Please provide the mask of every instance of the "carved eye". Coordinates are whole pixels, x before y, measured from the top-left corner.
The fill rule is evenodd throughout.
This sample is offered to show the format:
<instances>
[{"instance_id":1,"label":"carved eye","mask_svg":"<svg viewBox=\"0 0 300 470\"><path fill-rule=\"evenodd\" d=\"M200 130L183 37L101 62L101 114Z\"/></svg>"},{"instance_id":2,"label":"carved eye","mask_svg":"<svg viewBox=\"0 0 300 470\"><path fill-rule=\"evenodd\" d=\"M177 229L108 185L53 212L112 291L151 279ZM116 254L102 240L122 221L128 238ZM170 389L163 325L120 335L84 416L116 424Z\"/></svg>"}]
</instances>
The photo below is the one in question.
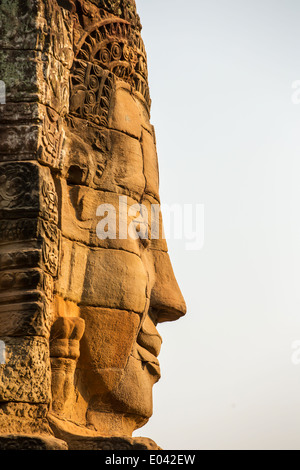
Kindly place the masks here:
<instances>
[{"instance_id":1,"label":"carved eye","mask_svg":"<svg viewBox=\"0 0 300 470\"><path fill-rule=\"evenodd\" d=\"M67 177L67 183L71 185L79 185L84 183L85 181L85 170L77 165L74 165L70 166Z\"/></svg>"}]
</instances>

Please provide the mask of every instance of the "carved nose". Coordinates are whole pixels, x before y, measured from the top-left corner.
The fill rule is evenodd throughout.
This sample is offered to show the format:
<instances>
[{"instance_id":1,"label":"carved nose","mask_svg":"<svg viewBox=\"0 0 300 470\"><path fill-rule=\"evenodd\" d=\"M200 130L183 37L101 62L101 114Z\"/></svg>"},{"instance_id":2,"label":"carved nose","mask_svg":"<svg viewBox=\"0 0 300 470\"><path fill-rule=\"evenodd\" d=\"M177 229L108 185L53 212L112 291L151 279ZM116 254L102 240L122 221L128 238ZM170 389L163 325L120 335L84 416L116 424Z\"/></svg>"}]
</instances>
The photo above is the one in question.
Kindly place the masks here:
<instances>
[{"instance_id":1,"label":"carved nose","mask_svg":"<svg viewBox=\"0 0 300 470\"><path fill-rule=\"evenodd\" d=\"M185 301L175 277L169 256L167 252L153 250L152 255L153 253L154 264L156 276L155 277L155 282L151 292L150 307L152 312L156 318L158 323L170 321L174 321L185 315L187 310Z\"/></svg>"}]
</instances>

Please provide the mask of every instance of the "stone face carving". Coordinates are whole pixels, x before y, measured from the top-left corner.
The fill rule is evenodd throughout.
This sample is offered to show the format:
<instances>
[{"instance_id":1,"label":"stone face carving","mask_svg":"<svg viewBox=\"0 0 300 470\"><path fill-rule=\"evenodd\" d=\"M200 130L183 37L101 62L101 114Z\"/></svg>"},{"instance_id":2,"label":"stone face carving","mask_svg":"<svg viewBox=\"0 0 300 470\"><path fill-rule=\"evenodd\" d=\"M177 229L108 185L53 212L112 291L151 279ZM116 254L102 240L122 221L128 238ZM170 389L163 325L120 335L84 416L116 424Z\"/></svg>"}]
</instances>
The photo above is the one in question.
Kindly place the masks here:
<instances>
[{"instance_id":1,"label":"stone face carving","mask_svg":"<svg viewBox=\"0 0 300 470\"><path fill-rule=\"evenodd\" d=\"M72 448L105 449L156 448L152 441L131 439L132 432L146 423L152 414L152 386L161 378L158 357L162 341L156 327L158 323L179 319L187 310L174 275L160 224L158 236L152 237L154 230L149 220L145 223L140 209L149 214L160 205L158 167L154 129L150 121L150 98L147 75L147 58L141 35L141 26L134 0L12 0L0 4L0 79L6 83L6 104L0 104L0 339L5 348L5 363L0 363L0 433L0 448L30 447L30 436L35 436L31 448ZM114 237L99 237L104 218L110 213L107 223L113 227Z\"/></svg>"}]
</instances>

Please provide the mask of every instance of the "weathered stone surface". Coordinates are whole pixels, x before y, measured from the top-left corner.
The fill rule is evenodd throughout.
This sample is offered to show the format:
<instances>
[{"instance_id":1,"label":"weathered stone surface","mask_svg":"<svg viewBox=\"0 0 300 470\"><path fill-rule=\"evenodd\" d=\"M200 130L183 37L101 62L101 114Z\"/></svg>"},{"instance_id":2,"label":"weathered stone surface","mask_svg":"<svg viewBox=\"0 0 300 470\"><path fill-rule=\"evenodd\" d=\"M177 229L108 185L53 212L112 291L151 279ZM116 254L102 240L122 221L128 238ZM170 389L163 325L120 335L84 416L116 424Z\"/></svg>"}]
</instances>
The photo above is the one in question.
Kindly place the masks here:
<instances>
[{"instance_id":1,"label":"weathered stone surface","mask_svg":"<svg viewBox=\"0 0 300 470\"><path fill-rule=\"evenodd\" d=\"M139 313L143 313L145 306L145 295L147 283L147 273L145 268L139 257L130 253L123 252L120 250L116 251L112 250L98 250L92 249L89 254L86 267L85 280L82 293L81 304L114 308L132 311ZM128 289L128 279L130 279L130 289Z\"/></svg>"},{"instance_id":2,"label":"weathered stone surface","mask_svg":"<svg viewBox=\"0 0 300 470\"><path fill-rule=\"evenodd\" d=\"M137 99L134 97L130 91L130 87L120 84L116 89L114 100L112 107L111 117L109 121L109 127L116 130L140 140L141 136L142 127L143 119L141 114L140 107L137 103Z\"/></svg>"},{"instance_id":3,"label":"weathered stone surface","mask_svg":"<svg viewBox=\"0 0 300 470\"><path fill-rule=\"evenodd\" d=\"M0 404L0 427L1 431L0 438L1 440L2 435L9 434L9 435L13 434L20 435L18 434L39 435L50 435L52 434L47 417L49 406L45 404L33 404L18 402L6 402ZM0 444L0 450L2 445ZM16 441L17 436L15 436Z\"/></svg>"},{"instance_id":4,"label":"weathered stone surface","mask_svg":"<svg viewBox=\"0 0 300 470\"><path fill-rule=\"evenodd\" d=\"M2 336L1 339L5 343L6 357L6 363L0 366L0 403L9 401L31 403L49 403L50 399L50 389L49 370L50 366L49 355L49 345L47 339L40 337L8 337Z\"/></svg>"},{"instance_id":5,"label":"weathered stone surface","mask_svg":"<svg viewBox=\"0 0 300 470\"><path fill-rule=\"evenodd\" d=\"M67 239L78 242L81 245L127 251L140 256L144 248L140 240L134 239L128 236L130 226L134 221L137 215L137 210L133 210L132 214L129 214L130 207L140 203L126 194L98 190L84 186L76 187L72 186L68 187L65 182L61 188L62 192L61 199L61 204L65 206L61 219L61 228L63 239ZM142 202L148 209L149 217L151 213L150 201L143 200ZM103 232L103 237L98 232L105 229L105 231L115 232L115 236L111 237L107 234ZM159 240L152 240L156 244L164 244L166 250L165 240ZM67 245L67 242L62 241L62 245ZM104 209L98 212L99 207ZM151 230L149 226L149 235ZM66 252L69 250L66 246Z\"/></svg>"},{"instance_id":6,"label":"weathered stone surface","mask_svg":"<svg viewBox=\"0 0 300 470\"><path fill-rule=\"evenodd\" d=\"M136 339L141 321L140 316L135 313L127 311L90 307L83 307L81 310L86 325L85 334L81 346L81 352L80 367L84 367L88 366L90 370L109 369L124 369ZM103 332L99 336L99 331Z\"/></svg>"},{"instance_id":7,"label":"weathered stone surface","mask_svg":"<svg viewBox=\"0 0 300 470\"><path fill-rule=\"evenodd\" d=\"M36 436L28 434L28 435L17 434L17 435L9 434L11 435L0 435L0 450L12 451L27 450L48 450L68 450L68 446L64 441L57 439L53 437L46 436L42 436L38 435Z\"/></svg>"},{"instance_id":8,"label":"weathered stone surface","mask_svg":"<svg viewBox=\"0 0 300 470\"><path fill-rule=\"evenodd\" d=\"M61 438L67 442L69 450L79 450L77 449L85 450L108 451L124 451L147 450L157 451L162 449L152 440L145 438L116 437L82 436L75 437L74 435L61 431L61 434L57 431L61 436Z\"/></svg>"},{"instance_id":9,"label":"weathered stone surface","mask_svg":"<svg viewBox=\"0 0 300 470\"><path fill-rule=\"evenodd\" d=\"M42 29L38 25L38 19L41 12L40 4L34 0L26 0L22 2L15 0L2 0L0 7L0 49L9 49L13 48L18 49L25 50L29 49L34 50L38 48L40 34L42 36Z\"/></svg>"},{"instance_id":10,"label":"weathered stone surface","mask_svg":"<svg viewBox=\"0 0 300 470\"><path fill-rule=\"evenodd\" d=\"M46 299L40 301L19 303L5 303L4 305L0 305L0 338L9 337L36 336L48 338L50 330L50 320L47 314L48 305Z\"/></svg>"},{"instance_id":11,"label":"weathered stone surface","mask_svg":"<svg viewBox=\"0 0 300 470\"><path fill-rule=\"evenodd\" d=\"M79 303L82 297L88 253L88 249L87 247L76 242L73 242L63 237L61 244L61 258L59 274L59 282L56 283L55 292L63 298L73 302Z\"/></svg>"},{"instance_id":12,"label":"weathered stone surface","mask_svg":"<svg viewBox=\"0 0 300 470\"><path fill-rule=\"evenodd\" d=\"M122 309L139 313L143 313L145 306L145 294L147 286L147 273L140 257L135 254L121 250L109 249L100 249L92 248L88 249L78 243L66 239L62 239L62 257L60 275L61 282L57 283L56 292L71 301L79 303L82 305L89 305L101 307ZM126 280L129 276L131 280L131 287L129 290ZM117 271L120 276L114 276Z\"/></svg>"},{"instance_id":13,"label":"weathered stone surface","mask_svg":"<svg viewBox=\"0 0 300 470\"><path fill-rule=\"evenodd\" d=\"M48 168L41 167L35 163L27 162L11 162L9 163L0 163L0 178L1 182L0 199L0 215L1 219L19 219L25 216L29 218L40 217L49 222L56 224L58 219L57 206L57 197L52 177Z\"/></svg>"},{"instance_id":14,"label":"weathered stone surface","mask_svg":"<svg viewBox=\"0 0 300 470\"><path fill-rule=\"evenodd\" d=\"M162 340L157 330L158 323L177 319L185 314L186 306L173 272L163 231L159 192L159 174L155 135L150 119L150 97L148 85L146 52L141 36L141 26L134 0L2 0L0 7L0 79L6 84L6 104L0 104L0 339L5 346L5 361L0 366L0 448L33 449L123 449L158 449L154 441L131 438L132 432L146 423L152 414L152 387L160 378L159 354Z\"/></svg>"}]
</instances>

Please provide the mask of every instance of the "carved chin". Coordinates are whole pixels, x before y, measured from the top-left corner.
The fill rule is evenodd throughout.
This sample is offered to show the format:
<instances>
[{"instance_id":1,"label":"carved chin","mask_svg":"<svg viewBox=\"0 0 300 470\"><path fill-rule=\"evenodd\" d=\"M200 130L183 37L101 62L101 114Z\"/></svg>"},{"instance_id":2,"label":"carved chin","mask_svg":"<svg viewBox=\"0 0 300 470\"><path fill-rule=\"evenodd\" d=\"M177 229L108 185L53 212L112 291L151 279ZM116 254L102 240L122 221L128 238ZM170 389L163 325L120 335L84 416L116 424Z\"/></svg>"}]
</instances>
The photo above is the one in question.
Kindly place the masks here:
<instances>
[{"instance_id":1,"label":"carved chin","mask_svg":"<svg viewBox=\"0 0 300 470\"><path fill-rule=\"evenodd\" d=\"M67 441L77 436L131 436L133 432L147 423L153 412L153 402L152 391L153 385L160 379L160 373L158 361L146 363L130 355L125 369L102 369L85 371L81 377L84 383L87 379L91 386L89 390L94 392L86 404L86 412L82 415L81 424L76 425L73 418L61 416L53 411L49 417L50 423L57 436Z\"/></svg>"},{"instance_id":2,"label":"carved chin","mask_svg":"<svg viewBox=\"0 0 300 470\"><path fill-rule=\"evenodd\" d=\"M126 420L125 415L135 416L132 431L144 425L152 415L153 411L153 403L152 390L153 386L160 378L159 364L147 364L131 356L128 361L127 365L118 382L115 386L110 385L112 389L108 390L109 384L106 382L106 393L95 395L89 403L88 415L90 416L96 413L112 413L118 415L122 414ZM105 378L106 371L99 371L99 380L101 374L101 382ZM99 430L101 430L103 423L103 418L101 422L99 418ZM92 424L96 425L94 419Z\"/></svg>"},{"instance_id":3,"label":"carved chin","mask_svg":"<svg viewBox=\"0 0 300 470\"><path fill-rule=\"evenodd\" d=\"M148 419L152 416L153 410L153 404L152 391L154 384L160 379L160 374L159 365L153 365L150 363L144 363L131 356L125 369L123 379L119 382L118 386L114 392L115 395L123 404L126 407L127 411Z\"/></svg>"}]
</instances>

